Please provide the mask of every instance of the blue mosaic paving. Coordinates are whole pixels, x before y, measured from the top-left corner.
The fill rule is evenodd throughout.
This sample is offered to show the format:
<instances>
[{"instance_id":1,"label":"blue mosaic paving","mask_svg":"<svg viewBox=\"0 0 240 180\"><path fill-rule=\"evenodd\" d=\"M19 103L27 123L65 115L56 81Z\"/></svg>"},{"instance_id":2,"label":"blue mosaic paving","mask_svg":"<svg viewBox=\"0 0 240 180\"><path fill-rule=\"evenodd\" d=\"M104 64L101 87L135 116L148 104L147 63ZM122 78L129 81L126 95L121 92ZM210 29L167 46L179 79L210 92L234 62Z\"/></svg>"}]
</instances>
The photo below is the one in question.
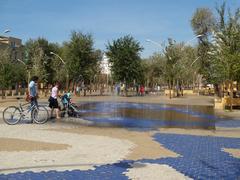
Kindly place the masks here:
<instances>
[{"instance_id":1,"label":"blue mosaic paving","mask_svg":"<svg viewBox=\"0 0 240 180\"><path fill-rule=\"evenodd\" d=\"M164 134L159 133L154 136L155 139L165 147L181 155L183 157L175 158L165 158L153 160L143 160L142 162L154 163L161 164L166 164L172 167L178 171L194 179L217 179L215 180L224 179L235 180L240 178L240 159L232 157L230 154L222 151L222 148L227 148L240 149L240 138L225 138L221 137L199 136L186 135Z\"/></svg>"},{"instance_id":2,"label":"blue mosaic paving","mask_svg":"<svg viewBox=\"0 0 240 180\"><path fill-rule=\"evenodd\" d=\"M16 173L5 175L0 175L1 180L12 179L10 180L35 179L67 179L71 180L80 179L115 179L117 180L128 179L123 173L127 171L127 169L131 168L131 164L135 162L162 164L167 164L183 174L194 179L214 179L218 180L220 179L235 180L240 178L240 159L235 158L228 154L222 151L222 148L240 148L240 138L225 138L221 137L199 136L157 133L159 134L154 135L155 140L160 143L165 147L181 155L180 157L176 158L145 159L138 161L129 161L125 160L117 163L99 166L96 166L95 170L82 171L78 170L58 172L59 171L52 171L37 173L30 172L20 173Z\"/></svg>"},{"instance_id":3,"label":"blue mosaic paving","mask_svg":"<svg viewBox=\"0 0 240 180\"><path fill-rule=\"evenodd\" d=\"M45 179L54 180L75 180L79 179L96 180L113 180L111 179L118 180L124 180L129 179L122 173L124 172L129 168L131 168L130 164L134 161L121 161L121 162L108 165L103 165L98 167L97 166L95 170L79 171L81 170L65 171L60 172L58 171L52 171L36 173L28 171L29 172L20 173L16 173L5 175L1 175L0 173L0 180L27 180L25 179L32 180L41 180Z\"/></svg>"}]
</instances>

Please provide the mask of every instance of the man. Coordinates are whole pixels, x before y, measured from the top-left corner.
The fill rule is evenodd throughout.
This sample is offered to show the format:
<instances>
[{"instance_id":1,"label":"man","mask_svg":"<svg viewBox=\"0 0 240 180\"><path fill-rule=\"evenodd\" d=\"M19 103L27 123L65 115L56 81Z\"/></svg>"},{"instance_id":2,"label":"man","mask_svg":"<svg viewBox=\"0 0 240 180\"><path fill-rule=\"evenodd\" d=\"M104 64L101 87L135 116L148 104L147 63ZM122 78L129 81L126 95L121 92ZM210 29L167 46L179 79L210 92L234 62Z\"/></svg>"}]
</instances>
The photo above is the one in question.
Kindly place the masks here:
<instances>
[{"instance_id":1,"label":"man","mask_svg":"<svg viewBox=\"0 0 240 180\"><path fill-rule=\"evenodd\" d=\"M37 76L33 76L32 79L29 84L28 90L30 98L31 104L32 107L35 103L36 106L38 106L37 98L38 98L37 86L38 78Z\"/></svg>"}]
</instances>

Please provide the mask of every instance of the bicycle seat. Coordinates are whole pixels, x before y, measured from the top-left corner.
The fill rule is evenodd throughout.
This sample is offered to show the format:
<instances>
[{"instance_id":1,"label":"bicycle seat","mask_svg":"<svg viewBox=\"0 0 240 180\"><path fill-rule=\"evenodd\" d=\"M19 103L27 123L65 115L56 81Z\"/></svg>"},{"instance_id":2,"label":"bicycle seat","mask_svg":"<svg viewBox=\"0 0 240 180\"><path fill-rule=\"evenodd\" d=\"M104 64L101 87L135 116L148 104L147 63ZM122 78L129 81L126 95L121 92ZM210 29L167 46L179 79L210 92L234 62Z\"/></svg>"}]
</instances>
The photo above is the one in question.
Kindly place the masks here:
<instances>
[{"instance_id":1,"label":"bicycle seat","mask_svg":"<svg viewBox=\"0 0 240 180\"><path fill-rule=\"evenodd\" d=\"M16 98L17 100L24 99L22 97L18 97Z\"/></svg>"}]
</instances>

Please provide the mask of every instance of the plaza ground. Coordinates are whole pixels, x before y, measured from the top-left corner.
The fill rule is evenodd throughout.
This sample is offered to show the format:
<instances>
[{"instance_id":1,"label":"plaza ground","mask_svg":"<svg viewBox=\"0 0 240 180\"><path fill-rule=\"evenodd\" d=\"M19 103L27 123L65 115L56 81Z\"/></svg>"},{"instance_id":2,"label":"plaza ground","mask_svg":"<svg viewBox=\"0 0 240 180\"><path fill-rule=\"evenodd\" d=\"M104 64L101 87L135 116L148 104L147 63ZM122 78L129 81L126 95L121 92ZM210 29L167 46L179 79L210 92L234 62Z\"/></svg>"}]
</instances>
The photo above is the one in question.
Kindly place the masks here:
<instances>
[{"instance_id":1,"label":"plaza ground","mask_svg":"<svg viewBox=\"0 0 240 180\"><path fill-rule=\"evenodd\" d=\"M50 121L43 125L31 124L20 124L12 126L7 125L0 119L0 162L0 179L17 178L47 178L72 179L79 177L85 179L153 179L196 179L196 177L204 179L211 177L214 179L225 178L223 167L227 170L232 169L230 174L226 177L240 177L240 111L236 110L232 112L220 110L214 111L217 116L229 118L229 123L235 123L235 126L221 125L212 130L169 128L161 128L152 130L144 131L128 128L114 127L96 127L89 121L83 119L69 118L64 118L59 121L54 122ZM107 101L122 102L152 103L159 104L192 105L207 106L212 107L214 102L214 98L207 96L189 96L181 98L170 99L165 96L126 97L106 96L88 96L86 97L72 97L75 102ZM0 101L0 112L5 107L16 103L16 99L10 98ZM42 98L40 102L47 103L47 98ZM202 162L208 163L207 167Z\"/></svg>"}]
</instances>

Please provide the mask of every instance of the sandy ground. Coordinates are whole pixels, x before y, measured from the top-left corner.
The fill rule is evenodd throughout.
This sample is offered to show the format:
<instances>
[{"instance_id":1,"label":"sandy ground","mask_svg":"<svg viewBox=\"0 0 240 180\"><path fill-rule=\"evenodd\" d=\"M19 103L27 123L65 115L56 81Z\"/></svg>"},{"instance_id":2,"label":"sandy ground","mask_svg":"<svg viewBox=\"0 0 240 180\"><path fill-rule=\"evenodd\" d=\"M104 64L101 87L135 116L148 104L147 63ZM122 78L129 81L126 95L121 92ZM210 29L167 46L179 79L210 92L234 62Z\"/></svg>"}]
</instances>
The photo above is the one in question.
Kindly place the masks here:
<instances>
[{"instance_id":1,"label":"sandy ground","mask_svg":"<svg viewBox=\"0 0 240 180\"><path fill-rule=\"evenodd\" d=\"M230 149L224 148L223 150L224 152L228 152L230 154L234 157L236 158L240 158L240 149Z\"/></svg>"},{"instance_id":2,"label":"sandy ground","mask_svg":"<svg viewBox=\"0 0 240 180\"><path fill-rule=\"evenodd\" d=\"M218 128L214 130L182 129L172 128L173 129L161 128L155 131L139 132L122 128L100 127L91 126L91 122L83 120L77 123L68 119L63 119L59 122L54 123L50 122L42 125L30 124L20 124L12 126L6 125L0 118L0 173L22 172L31 170L37 172L45 170L69 170L78 169L83 170L94 169L94 165L98 166L106 164L118 162L124 159L132 160L147 159L152 159L166 157L177 157L179 155L167 149L160 144L153 140L152 136L157 132L165 133L186 134L202 136L235 137L240 138L240 128ZM159 103L187 105L213 106L213 97L199 96L192 96L171 100L166 97L158 96L132 97L128 98L124 97L118 97L100 96L92 97L87 97L73 98L75 102L84 101L106 101L127 102L150 103ZM152 164L135 164L125 173L130 179L188 179L184 175L178 172L174 169L166 165ZM235 111L232 114L227 111L217 111L220 115L229 117L239 119L240 115L240 111ZM7 106L15 104L15 100L0 101L0 112ZM235 157L240 158L240 149L222 149ZM47 102L47 99L40 99L40 102Z\"/></svg>"},{"instance_id":3,"label":"sandy ground","mask_svg":"<svg viewBox=\"0 0 240 180\"><path fill-rule=\"evenodd\" d=\"M92 169L94 165L100 165L117 162L124 159L135 145L134 143L126 139L119 139L100 135L80 134L68 133L56 131L52 131L52 126L58 127L57 123L55 124L49 124L41 126L37 125L23 125L9 126L4 124L0 125L1 130L0 133L1 140L5 140L10 139L10 140L17 139L16 144L10 143L0 147L0 172L5 173L30 170L37 172L44 170L68 170L79 169L83 170ZM28 146L27 148L21 146L17 146L22 143ZM46 148L45 144L52 144ZM40 144L36 147L36 143ZM51 131L47 130L51 128Z\"/></svg>"},{"instance_id":4,"label":"sandy ground","mask_svg":"<svg viewBox=\"0 0 240 180\"><path fill-rule=\"evenodd\" d=\"M178 172L174 169L167 165L152 164L146 163L135 163L134 165L133 163L133 168L129 169L126 173L123 174L127 175L130 179L137 180L156 180L160 179L169 180L175 180L173 179L180 180L189 180L192 178L189 178Z\"/></svg>"}]
</instances>

